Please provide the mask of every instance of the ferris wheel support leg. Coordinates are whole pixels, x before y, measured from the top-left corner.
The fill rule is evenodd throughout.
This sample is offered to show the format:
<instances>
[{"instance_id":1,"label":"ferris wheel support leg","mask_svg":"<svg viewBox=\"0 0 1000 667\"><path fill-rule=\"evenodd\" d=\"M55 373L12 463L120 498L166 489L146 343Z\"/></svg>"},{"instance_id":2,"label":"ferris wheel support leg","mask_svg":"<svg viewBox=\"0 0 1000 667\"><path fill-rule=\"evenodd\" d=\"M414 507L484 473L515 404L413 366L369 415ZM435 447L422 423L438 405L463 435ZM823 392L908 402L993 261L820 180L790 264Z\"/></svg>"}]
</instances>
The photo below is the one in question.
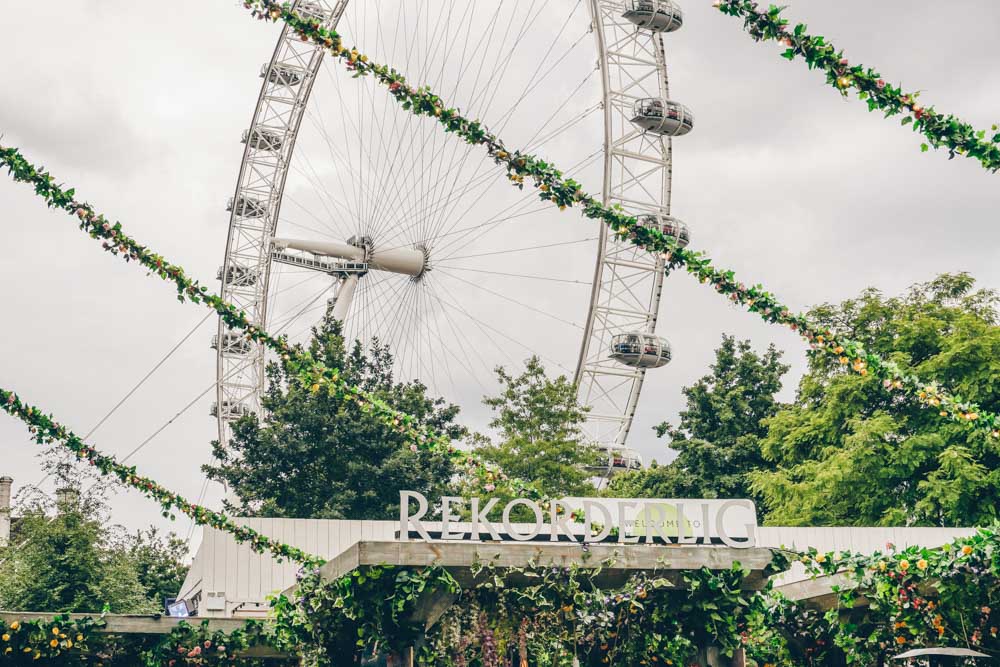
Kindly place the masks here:
<instances>
[{"instance_id":1,"label":"ferris wheel support leg","mask_svg":"<svg viewBox=\"0 0 1000 667\"><path fill-rule=\"evenodd\" d=\"M335 319L341 322L345 322L359 282L359 276L356 274L349 274L340 280L334 303L332 314Z\"/></svg>"}]
</instances>

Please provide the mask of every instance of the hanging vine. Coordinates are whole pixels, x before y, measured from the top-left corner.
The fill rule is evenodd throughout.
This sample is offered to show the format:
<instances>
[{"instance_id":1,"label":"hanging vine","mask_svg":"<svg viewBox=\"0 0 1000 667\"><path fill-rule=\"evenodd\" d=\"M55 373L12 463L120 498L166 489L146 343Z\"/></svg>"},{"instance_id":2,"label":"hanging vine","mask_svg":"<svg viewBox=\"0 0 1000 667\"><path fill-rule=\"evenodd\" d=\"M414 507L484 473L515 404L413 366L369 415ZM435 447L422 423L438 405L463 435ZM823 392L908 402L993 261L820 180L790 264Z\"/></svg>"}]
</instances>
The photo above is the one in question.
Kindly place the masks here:
<instances>
[{"instance_id":1,"label":"hanging vine","mask_svg":"<svg viewBox=\"0 0 1000 667\"><path fill-rule=\"evenodd\" d=\"M57 443L71 451L81 460L93 466L104 475L117 477L122 483L159 502L164 516L173 519L171 509L176 509L188 516L199 525L206 525L229 533L238 543L246 543L256 552L269 552L280 560L287 559L310 566L319 566L326 560L310 555L300 549L277 541L247 527L238 524L226 515L193 503L176 493L172 492L153 480L139 475L134 466L127 466L118 462L113 456L106 455L83 442L81 438L38 408L25 403L13 392L0 388L0 407L9 414L24 422L37 443L45 445Z\"/></svg>"},{"instance_id":2,"label":"hanging vine","mask_svg":"<svg viewBox=\"0 0 1000 667\"><path fill-rule=\"evenodd\" d=\"M869 111L883 111L886 117L903 114L902 125L911 125L913 131L922 133L928 142L921 144L922 151L944 147L948 149L950 158L962 155L978 160L984 168L994 173L1000 169L1000 126L993 124L990 132L979 130L951 114L945 115L919 102L919 92L907 92L883 79L875 69L858 64L852 65L846 57L823 37L806 34L807 25L800 23L794 25L780 16L785 7L770 5L767 10L758 10L758 3L752 0L717 0L712 4L724 14L743 19L745 31L756 41L777 41L787 48L781 55L790 61L802 57L810 69L819 69L825 73L827 82L846 97L853 88L859 99L867 103Z\"/></svg>"}]
</instances>

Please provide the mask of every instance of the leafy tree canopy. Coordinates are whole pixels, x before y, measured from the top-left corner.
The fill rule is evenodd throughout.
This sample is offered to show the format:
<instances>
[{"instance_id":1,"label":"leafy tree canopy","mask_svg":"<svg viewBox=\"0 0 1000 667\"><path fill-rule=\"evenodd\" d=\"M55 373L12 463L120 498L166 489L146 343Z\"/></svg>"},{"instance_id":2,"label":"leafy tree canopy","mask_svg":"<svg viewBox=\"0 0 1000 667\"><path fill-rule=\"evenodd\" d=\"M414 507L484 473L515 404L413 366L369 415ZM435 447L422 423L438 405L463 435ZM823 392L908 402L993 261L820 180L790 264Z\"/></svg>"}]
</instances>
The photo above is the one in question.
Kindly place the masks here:
<instances>
[{"instance_id":1,"label":"leafy tree canopy","mask_svg":"<svg viewBox=\"0 0 1000 667\"><path fill-rule=\"evenodd\" d=\"M248 516L343 519L387 519L398 517L400 488L423 492L433 504L446 491L455 470L445 455L410 449L402 435L369 416L354 402L300 385L284 361L268 366L268 386L262 401L266 413L262 420L253 414L235 423L228 451L215 442L216 464L203 467L210 478L226 483L238 500L227 504L227 509ZM459 439L466 431L454 422L459 408L427 395L427 388L418 381L395 383L392 372L393 358L388 348L375 340L367 354L357 340L348 350L340 324L328 314L315 330L307 349L314 359L338 371L348 384L357 385L437 431Z\"/></svg>"},{"instance_id":2,"label":"leafy tree canopy","mask_svg":"<svg viewBox=\"0 0 1000 667\"><path fill-rule=\"evenodd\" d=\"M826 355L812 355L795 404L784 407L768 421L769 431L761 443L768 466L752 474L754 490L765 499L769 523L785 525L986 525L995 520L1000 502L1000 463L997 440L943 420L919 403L887 391L876 378L847 373ZM860 296L837 305L822 305L810 311L811 318L842 336L862 341L867 349L891 359L929 381L938 381L990 411L1000 410L1000 331L996 319L997 293L977 288L971 276L943 274L929 283L914 285L904 296L887 298L876 289L866 289Z\"/></svg>"},{"instance_id":3,"label":"leafy tree canopy","mask_svg":"<svg viewBox=\"0 0 1000 667\"><path fill-rule=\"evenodd\" d=\"M36 490L15 519L10 544L0 550L0 608L10 610L68 612L157 613L163 610L163 597L177 595L187 570L183 562L186 552L181 541L171 534L162 537L153 529L123 538L120 528L107 523L107 504L102 495L94 490L82 495L78 487L65 487L55 503Z\"/></svg>"},{"instance_id":4,"label":"leafy tree canopy","mask_svg":"<svg viewBox=\"0 0 1000 667\"><path fill-rule=\"evenodd\" d=\"M490 426L500 433L496 444L479 435L475 440L478 451L484 458L501 466L507 474L532 482L542 491L553 496L576 495L593 495L596 491L590 480L592 473L586 467L597 463L598 452L585 443L580 427L586 416L585 410L577 401L575 385L564 376L551 379L538 358L534 356L527 360L525 369L519 376L512 376L504 367L495 370L502 389L498 395L484 398L484 403L495 411Z\"/></svg>"},{"instance_id":5,"label":"leafy tree canopy","mask_svg":"<svg viewBox=\"0 0 1000 667\"><path fill-rule=\"evenodd\" d=\"M733 336L723 336L710 372L682 391L686 399L686 409L681 411L678 428L665 421L656 427L657 434L668 439L668 446L680 453L671 463L629 472L612 478L607 494L620 497L697 498L755 498L747 474L763 465L760 440L768 433L762 421L774 415L779 407L774 395L781 389L781 379L789 367L781 362L781 353L772 346L762 354L755 353L748 341L737 341Z\"/></svg>"}]
</instances>

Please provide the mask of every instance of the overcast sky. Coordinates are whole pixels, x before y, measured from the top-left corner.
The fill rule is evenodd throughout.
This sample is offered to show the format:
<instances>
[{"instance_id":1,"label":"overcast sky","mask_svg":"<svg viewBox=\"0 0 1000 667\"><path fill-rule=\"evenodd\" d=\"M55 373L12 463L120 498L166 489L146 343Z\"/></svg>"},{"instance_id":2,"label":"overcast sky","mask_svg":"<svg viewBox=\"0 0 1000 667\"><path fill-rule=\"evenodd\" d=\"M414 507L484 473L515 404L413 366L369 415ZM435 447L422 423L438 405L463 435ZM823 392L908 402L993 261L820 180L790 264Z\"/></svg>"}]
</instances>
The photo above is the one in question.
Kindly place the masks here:
<instances>
[{"instance_id":1,"label":"overcast sky","mask_svg":"<svg viewBox=\"0 0 1000 667\"><path fill-rule=\"evenodd\" d=\"M828 88L821 74L778 57L779 47L752 43L735 20L713 11L708 0L685 0L685 27L666 39L672 96L696 112L697 128L674 147L674 213L690 224L693 242L748 283L761 282L796 309L850 297L869 285L893 294L944 271L969 271L986 287L1000 287L998 206L1000 176L987 174L975 161L919 152L920 137ZM40 4L0 0L4 26L0 49L0 130L6 144L20 147L136 236L210 285L224 253L228 215L223 208L235 182L242 150L239 133L248 125L260 86L258 67L270 57L279 28L252 20L233 0L187 0L167 5L113 0ZM178 304L168 287L104 253L62 213L45 210L27 187L0 178L0 332L0 384L53 412L77 433L85 433L206 314L200 308ZM822 2L796 2L786 12L845 50L851 61L877 66L886 79L924 91L922 99L983 129L1000 119L1000 69L995 45L1000 23L1000 5L986 0L948 3L898 0ZM806 346L792 333L767 326L683 274L666 281L659 331L674 344L674 362L648 377L631 442L647 459L670 457L650 427L682 409L680 389L704 374L723 332L749 338L759 350L774 342L793 366L782 396L791 401ZM96 432L92 442L104 450L125 455L214 383L214 353L207 347L215 321L206 322L123 408ZM215 428L208 394L169 425L132 459L139 469L189 497L198 498ZM15 488L40 479L36 450L21 424L3 417L0 421L0 473L16 477ZM510 145L531 138L533 124L576 86L569 78L527 97L505 135ZM572 367L580 343L556 324L517 323L517 336ZM600 145L590 118L579 132L545 146L545 156L564 166ZM521 54L543 51L576 2L550 0ZM129 491L114 497L115 519L133 528L159 520L156 505ZM589 281L593 255L576 248L559 263L518 270ZM451 382L472 422L482 423L480 380ZM563 66L593 68L593 43L588 38ZM572 45L587 18L578 12L555 52ZM586 109L599 94L595 78L570 108ZM580 321L578 286L567 284L566 303ZM492 190L478 204L486 212L507 204ZM339 115L329 90L318 117ZM593 232L580 223L564 228L581 240ZM543 224L532 242L563 234ZM504 237L505 249L522 244L522 238ZM182 518L173 529L186 535L189 523ZM205 498L214 503L221 493L212 487ZM496 5L476 0L486 13Z\"/></svg>"}]
</instances>

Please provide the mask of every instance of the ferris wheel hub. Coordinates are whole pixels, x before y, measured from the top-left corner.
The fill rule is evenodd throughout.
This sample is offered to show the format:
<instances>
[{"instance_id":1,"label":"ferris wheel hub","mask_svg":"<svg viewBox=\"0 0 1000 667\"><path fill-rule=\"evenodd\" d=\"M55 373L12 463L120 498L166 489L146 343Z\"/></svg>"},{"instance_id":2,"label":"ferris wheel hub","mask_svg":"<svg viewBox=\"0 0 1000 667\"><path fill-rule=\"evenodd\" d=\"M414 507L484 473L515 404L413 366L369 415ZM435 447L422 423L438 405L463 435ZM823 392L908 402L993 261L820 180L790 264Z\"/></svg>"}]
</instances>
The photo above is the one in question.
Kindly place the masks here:
<instances>
[{"instance_id":1,"label":"ferris wheel hub","mask_svg":"<svg viewBox=\"0 0 1000 667\"><path fill-rule=\"evenodd\" d=\"M330 258L353 263L365 263L368 269L405 275L418 279L428 267L428 251L423 247L400 247L384 249L376 248L369 237L351 237L348 242L275 238L272 242L272 248L276 253L290 249L308 253L318 258Z\"/></svg>"}]
</instances>

